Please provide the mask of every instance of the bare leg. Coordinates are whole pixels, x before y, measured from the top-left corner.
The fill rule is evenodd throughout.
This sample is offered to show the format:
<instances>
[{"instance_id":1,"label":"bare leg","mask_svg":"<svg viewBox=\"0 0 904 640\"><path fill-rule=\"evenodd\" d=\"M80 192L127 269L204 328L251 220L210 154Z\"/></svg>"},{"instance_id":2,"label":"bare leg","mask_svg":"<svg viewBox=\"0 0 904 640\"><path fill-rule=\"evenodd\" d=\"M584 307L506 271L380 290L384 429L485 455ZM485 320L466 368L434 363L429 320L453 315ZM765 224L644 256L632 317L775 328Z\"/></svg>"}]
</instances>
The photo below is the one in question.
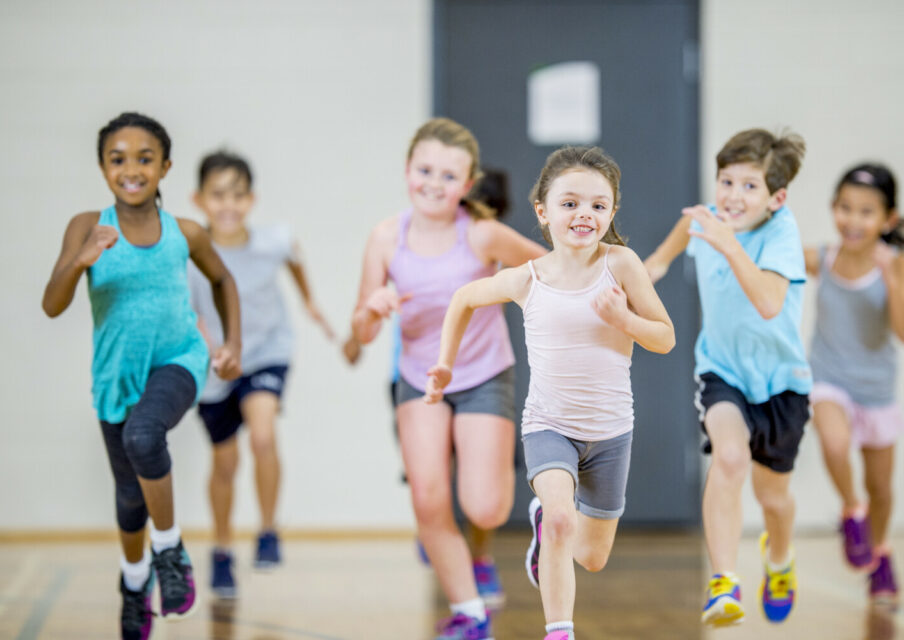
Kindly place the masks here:
<instances>
[{"instance_id":1,"label":"bare leg","mask_svg":"<svg viewBox=\"0 0 904 640\"><path fill-rule=\"evenodd\" d=\"M483 530L493 530L506 522L513 506L515 477L514 466L515 429L511 420L488 414L458 414L453 420L453 436L456 455L458 494L462 510L474 526Z\"/></svg>"},{"instance_id":2,"label":"bare leg","mask_svg":"<svg viewBox=\"0 0 904 640\"><path fill-rule=\"evenodd\" d=\"M561 469L549 469L538 474L533 480L533 487L543 508L542 537L538 569L541 598L547 623L573 619L576 586L575 585L574 552L577 535L577 512L574 505L575 484L570 473Z\"/></svg>"},{"instance_id":3,"label":"bare leg","mask_svg":"<svg viewBox=\"0 0 904 640\"><path fill-rule=\"evenodd\" d=\"M471 552L474 559L477 560L483 558L492 558L492 543L495 536L495 529L482 529L469 522L468 528Z\"/></svg>"},{"instance_id":4,"label":"bare leg","mask_svg":"<svg viewBox=\"0 0 904 640\"><path fill-rule=\"evenodd\" d=\"M397 406L397 415L401 448L418 528L419 538L425 549L444 592L450 603L464 602L478 597L468 545L454 520L450 477L452 448L451 408L445 403L427 405L420 399L414 399Z\"/></svg>"},{"instance_id":5,"label":"bare leg","mask_svg":"<svg viewBox=\"0 0 904 640\"><path fill-rule=\"evenodd\" d=\"M275 514L281 474L281 469L276 444L275 423L279 408L279 399L275 394L264 391L249 393L242 401L241 410L244 422L249 430L252 453L255 458L255 476L261 519L262 530L270 530L274 528Z\"/></svg>"},{"instance_id":6,"label":"bare leg","mask_svg":"<svg viewBox=\"0 0 904 640\"><path fill-rule=\"evenodd\" d=\"M851 431L847 415L841 406L829 401L820 401L813 406L813 421L819 435L823 458L830 477L841 498L845 510L855 509L859 503L854 486L850 461Z\"/></svg>"},{"instance_id":7,"label":"bare leg","mask_svg":"<svg viewBox=\"0 0 904 640\"><path fill-rule=\"evenodd\" d=\"M135 532L127 532L120 529L119 532L120 541L124 556L129 563L137 563L143 559L145 551L145 528Z\"/></svg>"},{"instance_id":8,"label":"bare leg","mask_svg":"<svg viewBox=\"0 0 904 640\"><path fill-rule=\"evenodd\" d=\"M575 545L575 559L582 567L591 572L601 571L607 564L613 545L619 519L605 519L591 518L580 512L577 512L577 535Z\"/></svg>"},{"instance_id":9,"label":"bare leg","mask_svg":"<svg viewBox=\"0 0 904 640\"><path fill-rule=\"evenodd\" d=\"M792 472L776 472L756 462L753 466L753 487L755 495L763 510L766 530L769 536L768 553L768 560L775 565L781 565L789 560L795 510L795 503L789 489Z\"/></svg>"},{"instance_id":10,"label":"bare leg","mask_svg":"<svg viewBox=\"0 0 904 640\"><path fill-rule=\"evenodd\" d=\"M707 477L703 499L703 519L705 536L712 569L716 573L734 572L742 528L742 514L741 493L750 465L749 431L738 408L729 402L721 402L712 406L706 413L705 424L713 449L711 465Z\"/></svg>"},{"instance_id":11,"label":"bare leg","mask_svg":"<svg viewBox=\"0 0 904 640\"><path fill-rule=\"evenodd\" d=\"M234 436L213 446L213 465L209 481L209 495L214 521L216 546L226 550L231 544L231 511L233 503L234 481L239 459L237 438Z\"/></svg>"},{"instance_id":12,"label":"bare leg","mask_svg":"<svg viewBox=\"0 0 904 640\"><path fill-rule=\"evenodd\" d=\"M174 526L174 509L172 479L171 472L159 479L151 480L139 476L138 478L149 514L157 530L163 531L170 529Z\"/></svg>"},{"instance_id":13,"label":"bare leg","mask_svg":"<svg viewBox=\"0 0 904 640\"><path fill-rule=\"evenodd\" d=\"M894 445L880 449L862 449L863 456L866 488L869 496L869 518L873 544L876 547L883 546L886 542L893 503L892 476L894 461Z\"/></svg>"}]
</instances>

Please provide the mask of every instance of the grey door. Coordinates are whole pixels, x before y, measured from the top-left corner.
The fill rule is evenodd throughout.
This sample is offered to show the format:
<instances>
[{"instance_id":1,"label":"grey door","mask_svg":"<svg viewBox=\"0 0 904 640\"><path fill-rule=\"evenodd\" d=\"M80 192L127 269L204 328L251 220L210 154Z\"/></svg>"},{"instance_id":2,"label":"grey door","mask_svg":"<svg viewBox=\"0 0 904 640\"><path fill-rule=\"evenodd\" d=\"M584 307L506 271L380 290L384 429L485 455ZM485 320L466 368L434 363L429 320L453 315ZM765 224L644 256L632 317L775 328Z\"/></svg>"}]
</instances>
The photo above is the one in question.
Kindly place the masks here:
<instances>
[{"instance_id":1,"label":"grey door","mask_svg":"<svg viewBox=\"0 0 904 640\"><path fill-rule=\"evenodd\" d=\"M509 171L513 207L506 221L522 233L540 238L526 195L553 146L533 144L528 137L527 78L537 68L568 61L591 61L600 68L600 143L621 165L623 198L615 223L641 258L649 254L676 221L683 206L697 202L698 133L697 38L698 8L696 0L621 1L589 0L436 0L434 7L434 113L454 118L472 129L481 144L484 165ZM625 523L652 526L684 526L699 523L700 434L693 403L693 346L698 326L698 304L694 287L679 260L657 288L676 326L677 347L666 357L636 348L632 369L636 423ZM518 397L520 413L528 382L521 312L511 304L507 315L518 360ZM532 494L524 479L523 460L519 445L517 456L519 483L512 523L526 522L526 506Z\"/></svg>"}]
</instances>

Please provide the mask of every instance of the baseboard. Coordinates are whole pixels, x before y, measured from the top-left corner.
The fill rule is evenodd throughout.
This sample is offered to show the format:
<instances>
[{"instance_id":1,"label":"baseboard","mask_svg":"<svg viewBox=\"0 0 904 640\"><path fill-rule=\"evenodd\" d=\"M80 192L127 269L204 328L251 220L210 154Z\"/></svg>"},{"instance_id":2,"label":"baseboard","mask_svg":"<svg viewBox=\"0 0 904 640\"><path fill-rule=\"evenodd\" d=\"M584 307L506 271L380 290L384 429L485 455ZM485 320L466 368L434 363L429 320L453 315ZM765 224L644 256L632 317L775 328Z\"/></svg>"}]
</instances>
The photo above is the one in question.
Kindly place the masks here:
<instances>
[{"instance_id":1,"label":"baseboard","mask_svg":"<svg viewBox=\"0 0 904 640\"><path fill-rule=\"evenodd\" d=\"M113 542L118 541L118 532L114 529L0 529L0 544L74 543ZM317 541L321 542L338 541L404 540L412 539L416 532L412 529L305 529L289 528L278 530L282 539L288 541ZM206 529L183 529L183 539L190 542L211 542L213 538L210 531ZM239 529L234 532L234 538L238 540L252 540L257 534L257 530Z\"/></svg>"}]
</instances>

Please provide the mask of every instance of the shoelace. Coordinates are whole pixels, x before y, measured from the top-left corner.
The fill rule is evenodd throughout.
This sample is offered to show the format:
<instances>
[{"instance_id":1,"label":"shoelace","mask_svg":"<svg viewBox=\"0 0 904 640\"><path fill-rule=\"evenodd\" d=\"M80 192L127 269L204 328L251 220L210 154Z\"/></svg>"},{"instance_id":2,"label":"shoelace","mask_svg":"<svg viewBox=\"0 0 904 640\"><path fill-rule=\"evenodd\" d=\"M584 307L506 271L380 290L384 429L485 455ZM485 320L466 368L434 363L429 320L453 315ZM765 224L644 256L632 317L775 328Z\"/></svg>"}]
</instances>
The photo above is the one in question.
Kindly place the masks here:
<instances>
[{"instance_id":1,"label":"shoelace","mask_svg":"<svg viewBox=\"0 0 904 640\"><path fill-rule=\"evenodd\" d=\"M189 586L186 581L182 570L181 551L177 548L171 548L165 550L156 556L154 564L160 584L161 592L169 595L180 596L187 594L189 591Z\"/></svg>"},{"instance_id":2,"label":"shoelace","mask_svg":"<svg viewBox=\"0 0 904 640\"><path fill-rule=\"evenodd\" d=\"M143 591L134 592L130 590L126 590L123 595L122 623L124 627L131 629L140 629L146 622L145 618L149 613L152 617L157 614L145 606L145 595Z\"/></svg>"},{"instance_id":3,"label":"shoelace","mask_svg":"<svg viewBox=\"0 0 904 640\"><path fill-rule=\"evenodd\" d=\"M735 586L733 582L728 577L720 577L714 578L710 581L709 589L712 598L727 594L731 594Z\"/></svg>"},{"instance_id":4,"label":"shoelace","mask_svg":"<svg viewBox=\"0 0 904 640\"><path fill-rule=\"evenodd\" d=\"M436 627L437 631L447 632L459 629L467 625L471 620L471 618L463 614L460 613L440 621Z\"/></svg>"},{"instance_id":5,"label":"shoelace","mask_svg":"<svg viewBox=\"0 0 904 640\"><path fill-rule=\"evenodd\" d=\"M790 590L793 589L793 580L792 582L785 572L778 574L770 574L769 579L769 591L773 599L783 600L788 598Z\"/></svg>"}]
</instances>

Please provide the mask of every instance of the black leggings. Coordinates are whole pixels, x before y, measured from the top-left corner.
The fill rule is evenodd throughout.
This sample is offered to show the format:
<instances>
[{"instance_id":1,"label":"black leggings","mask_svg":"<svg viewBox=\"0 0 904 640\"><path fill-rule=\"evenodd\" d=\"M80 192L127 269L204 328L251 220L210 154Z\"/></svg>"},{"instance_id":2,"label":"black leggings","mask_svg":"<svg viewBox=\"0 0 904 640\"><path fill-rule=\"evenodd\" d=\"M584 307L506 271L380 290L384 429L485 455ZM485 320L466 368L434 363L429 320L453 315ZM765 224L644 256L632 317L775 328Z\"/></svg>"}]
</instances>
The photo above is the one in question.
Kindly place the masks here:
<instances>
[{"instance_id":1,"label":"black leggings","mask_svg":"<svg viewBox=\"0 0 904 640\"><path fill-rule=\"evenodd\" d=\"M180 365L166 365L152 372L140 400L132 409L125 422L116 424L101 421L101 427L115 483L117 520L120 529L128 533L140 531L145 525L148 514L138 477L150 480L162 479L170 472L171 462L166 443L166 433L178 423L194 402L196 393L196 384L192 375Z\"/></svg>"}]
</instances>

